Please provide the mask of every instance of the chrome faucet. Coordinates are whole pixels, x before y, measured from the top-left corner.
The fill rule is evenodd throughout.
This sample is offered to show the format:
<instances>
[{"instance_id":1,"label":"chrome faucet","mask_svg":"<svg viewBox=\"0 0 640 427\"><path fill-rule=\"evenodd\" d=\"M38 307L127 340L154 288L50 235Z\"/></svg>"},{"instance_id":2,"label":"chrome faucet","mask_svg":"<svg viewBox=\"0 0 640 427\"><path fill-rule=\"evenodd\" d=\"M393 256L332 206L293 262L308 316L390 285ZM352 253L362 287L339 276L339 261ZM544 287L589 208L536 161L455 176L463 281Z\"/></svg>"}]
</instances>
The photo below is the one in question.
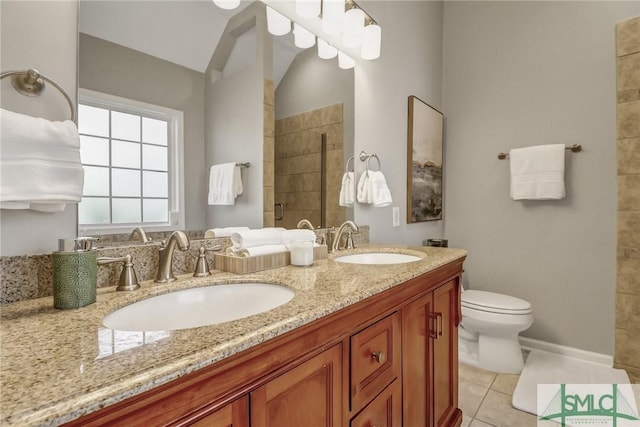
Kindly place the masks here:
<instances>
[{"instance_id":1,"label":"chrome faucet","mask_svg":"<svg viewBox=\"0 0 640 427\"><path fill-rule=\"evenodd\" d=\"M341 224L337 231L334 239L332 248L334 252L341 249L340 244L343 238L343 233L344 235L346 229L348 232L347 237L347 241L345 247L348 249L354 249L353 241L351 235L352 232L359 232L359 227L354 222L347 220Z\"/></svg>"},{"instance_id":2,"label":"chrome faucet","mask_svg":"<svg viewBox=\"0 0 640 427\"><path fill-rule=\"evenodd\" d=\"M135 227L137 228L134 228L130 235L130 239L132 239L132 240L137 237L141 240L143 244L151 243L152 239L148 237L146 233L143 228L139 227Z\"/></svg>"},{"instance_id":3,"label":"chrome faucet","mask_svg":"<svg viewBox=\"0 0 640 427\"><path fill-rule=\"evenodd\" d=\"M297 229L307 228L313 230L314 228L310 221L306 219L303 219L299 221L297 225Z\"/></svg>"},{"instance_id":4,"label":"chrome faucet","mask_svg":"<svg viewBox=\"0 0 640 427\"><path fill-rule=\"evenodd\" d=\"M180 250L185 251L189 249L190 243L188 238L184 232L180 231L174 231L166 242L163 242L163 244L159 250L159 259L158 270L156 278L154 281L157 283L168 283L177 279L173 273L173 254L177 245Z\"/></svg>"}]
</instances>

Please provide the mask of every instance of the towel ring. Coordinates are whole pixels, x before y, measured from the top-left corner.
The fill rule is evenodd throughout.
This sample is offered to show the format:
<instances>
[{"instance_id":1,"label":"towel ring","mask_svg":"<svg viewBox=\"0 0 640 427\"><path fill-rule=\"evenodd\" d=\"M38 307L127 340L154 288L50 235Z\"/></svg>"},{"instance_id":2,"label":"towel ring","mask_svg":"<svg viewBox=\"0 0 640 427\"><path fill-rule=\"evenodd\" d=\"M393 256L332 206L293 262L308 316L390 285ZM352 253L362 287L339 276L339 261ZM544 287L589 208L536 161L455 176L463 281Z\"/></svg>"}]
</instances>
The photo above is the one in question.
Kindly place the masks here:
<instances>
[{"instance_id":1,"label":"towel ring","mask_svg":"<svg viewBox=\"0 0 640 427\"><path fill-rule=\"evenodd\" d=\"M27 70L15 70L3 72L0 75L0 81L6 77L11 77L11 81L13 86L20 94L31 97L40 95L45 88L45 82L49 83L61 92L65 98L69 106L71 114L71 121L76 121L76 112L71 98L61 85L46 76L41 74L36 69L29 69Z\"/></svg>"},{"instance_id":2,"label":"towel ring","mask_svg":"<svg viewBox=\"0 0 640 427\"><path fill-rule=\"evenodd\" d=\"M369 171L369 163L371 159L371 158L375 158L377 160L378 164L378 171L382 170L381 169L381 162L378 156L374 153L367 158L366 163L366 170Z\"/></svg>"},{"instance_id":3,"label":"towel ring","mask_svg":"<svg viewBox=\"0 0 640 427\"><path fill-rule=\"evenodd\" d=\"M345 169L345 172L355 172L354 162L355 160L354 156L351 156L347 161ZM350 171L349 165L351 163L352 168Z\"/></svg>"}]
</instances>

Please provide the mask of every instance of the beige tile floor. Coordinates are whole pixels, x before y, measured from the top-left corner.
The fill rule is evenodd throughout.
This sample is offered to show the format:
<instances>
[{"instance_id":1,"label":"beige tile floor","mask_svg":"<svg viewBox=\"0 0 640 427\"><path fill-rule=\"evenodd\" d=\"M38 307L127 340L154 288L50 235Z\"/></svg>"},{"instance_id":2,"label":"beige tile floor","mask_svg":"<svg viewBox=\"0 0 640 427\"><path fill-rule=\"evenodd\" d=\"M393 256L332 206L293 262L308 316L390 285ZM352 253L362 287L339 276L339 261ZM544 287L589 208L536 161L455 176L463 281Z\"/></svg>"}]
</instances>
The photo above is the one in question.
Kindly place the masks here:
<instances>
[{"instance_id":1,"label":"beige tile floor","mask_svg":"<svg viewBox=\"0 0 640 427\"><path fill-rule=\"evenodd\" d=\"M459 406L463 413L462 427L521 427L556 426L560 425L549 421L539 423L536 416L513 408L511 404L513 393L520 375L499 374L466 365L459 364ZM634 385L634 390L638 407L640 407L640 385Z\"/></svg>"}]
</instances>

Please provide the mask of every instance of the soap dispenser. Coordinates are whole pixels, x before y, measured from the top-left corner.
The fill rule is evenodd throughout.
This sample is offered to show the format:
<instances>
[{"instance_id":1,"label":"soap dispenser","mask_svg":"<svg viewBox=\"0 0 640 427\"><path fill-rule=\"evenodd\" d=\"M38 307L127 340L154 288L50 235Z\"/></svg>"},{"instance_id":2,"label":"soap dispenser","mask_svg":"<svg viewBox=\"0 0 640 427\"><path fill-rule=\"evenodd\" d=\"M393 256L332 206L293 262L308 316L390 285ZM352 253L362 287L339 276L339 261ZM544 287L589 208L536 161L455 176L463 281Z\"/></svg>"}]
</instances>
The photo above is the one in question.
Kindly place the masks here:
<instances>
[{"instance_id":1,"label":"soap dispenser","mask_svg":"<svg viewBox=\"0 0 640 427\"><path fill-rule=\"evenodd\" d=\"M97 278L97 252L93 247L93 243L98 238L88 237L79 237L74 239L59 239L59 250L52 253L54 307L60 309L79 308L96 302Z\"/></svg>"}]
</instances>

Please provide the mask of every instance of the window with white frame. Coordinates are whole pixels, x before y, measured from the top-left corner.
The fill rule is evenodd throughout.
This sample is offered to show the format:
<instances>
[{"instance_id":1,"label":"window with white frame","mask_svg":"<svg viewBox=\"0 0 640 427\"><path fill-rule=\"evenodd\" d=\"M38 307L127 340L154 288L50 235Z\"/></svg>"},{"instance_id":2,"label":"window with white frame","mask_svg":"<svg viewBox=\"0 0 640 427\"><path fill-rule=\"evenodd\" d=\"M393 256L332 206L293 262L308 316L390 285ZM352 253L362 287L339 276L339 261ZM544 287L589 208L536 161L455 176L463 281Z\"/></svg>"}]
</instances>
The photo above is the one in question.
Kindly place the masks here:
<instances>
[{"instance_id":1,"label":"window with white frame","mask_svg":"<svg viewBox=\"0 0 640 427\"><path fill-rule=\"evenodd\" d=\"M78 220L80 229L95 233L127 231L136 226L159 230L184 229L184 200L182 188L183 112L91 91L81 89L78 113L78 126L81 142L81 158L85 174L83 197L78 209Z\"/></svg>"}]
</instances>

